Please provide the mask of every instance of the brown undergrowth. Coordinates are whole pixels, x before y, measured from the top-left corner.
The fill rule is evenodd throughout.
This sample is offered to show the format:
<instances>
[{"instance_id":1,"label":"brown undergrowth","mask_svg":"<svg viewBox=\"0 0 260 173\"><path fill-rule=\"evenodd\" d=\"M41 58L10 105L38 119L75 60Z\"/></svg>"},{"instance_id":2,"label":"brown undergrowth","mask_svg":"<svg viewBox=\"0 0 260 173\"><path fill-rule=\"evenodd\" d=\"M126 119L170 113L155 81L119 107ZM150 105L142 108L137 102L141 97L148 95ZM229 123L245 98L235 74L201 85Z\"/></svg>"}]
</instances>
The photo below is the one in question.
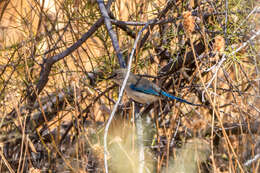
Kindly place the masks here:
<instances>
[{"instance_id":1,"label":"brown undergrowth","mask_svg":"<svg viewBox=\"0 0 260 173\"><path fill-rule=\"evenodd\" d=\"M109 21L104 22L98 3L94 1L65 1L51 0L42 2L34 1L19 1L6 0L1 2L0 25L0 101L0 172L104 172L104 128L118 97L118 87L106 78L116 69L122 66L123 62L127 63L137 34L149 20L150 26L143 32L137 47L131 70L137 74L146 74L147 78L157 84L165 91L201 106L193 106L175 101L164 99L149 105L139 105L124 95L108 132L108 167L110 172L161 172L165 173L176 172L182 173L205 172L251 172L256 173L260 171L260 140L259 129L260 125L259 24L259 5L253 1L119 1L112 2L110 6L106 6L112 27L107 30ZM135 114L134 104L140 108L139 115L142 119L141 127ZM142 127L142 141L137 137ZM140 161L141 156L144 160Z\"/></svg>"}]
</instances>

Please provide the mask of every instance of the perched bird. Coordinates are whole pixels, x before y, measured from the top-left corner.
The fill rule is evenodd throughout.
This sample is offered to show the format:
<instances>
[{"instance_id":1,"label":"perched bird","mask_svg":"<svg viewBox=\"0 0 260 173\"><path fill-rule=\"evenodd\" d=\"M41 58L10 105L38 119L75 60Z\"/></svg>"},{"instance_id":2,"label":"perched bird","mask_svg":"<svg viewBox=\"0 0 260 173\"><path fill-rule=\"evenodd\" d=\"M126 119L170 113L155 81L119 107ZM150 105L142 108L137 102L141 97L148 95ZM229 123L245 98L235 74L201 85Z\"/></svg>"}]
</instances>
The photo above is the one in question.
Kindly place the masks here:
<instances>
[{"instance_id":1,"label":"perched bird","mask_svg":"<svg viewBox=\"0 0 260 173\"><path fill-rule=\"evenodd\" d=\"M171 99L174 99L181 102L196 106L199 106L199 104L194 104L183 99L174 96L166 92L165 92L152 82L142 77L143 76L138 76L130 72L130 73L126 86L125 90L128 96L134 100L135 101L144 104L148 104L156 101L160 99L164 96L165 96ZM124 80L127 72L127 69L121 68L117 70L116 70L110 78L116 83L121 86L122 86Z\"/></svg>"}]
</instances>

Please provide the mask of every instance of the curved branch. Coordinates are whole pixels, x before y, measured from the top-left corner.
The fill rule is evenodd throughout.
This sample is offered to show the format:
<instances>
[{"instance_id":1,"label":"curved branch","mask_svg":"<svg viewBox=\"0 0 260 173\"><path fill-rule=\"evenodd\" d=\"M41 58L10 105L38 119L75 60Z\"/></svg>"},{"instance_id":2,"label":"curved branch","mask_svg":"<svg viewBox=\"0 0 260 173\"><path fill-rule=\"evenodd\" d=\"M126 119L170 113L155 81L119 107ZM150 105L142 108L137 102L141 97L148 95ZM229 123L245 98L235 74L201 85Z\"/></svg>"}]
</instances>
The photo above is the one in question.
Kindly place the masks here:
<instances>
[{"instance_id":1,"label":"curved branch","mask_svg":"<svg viewBox=\"0 0 260 173\"><path fill-rule=\"evenodd\" d=\"M56 55L44 60L44 61L41 68L40 77L38 82L36 85L36 89L32 93L28 94L30 98L29 97L30 102L34 102L36 100L36 96L40 93L45 86L47 84L49 75L52 67L55 63L69 55L78 48L91 36L92 36L95 31L103 24L105 18L101 17L83 36L75 43L68 48L64 51L57 55Z\"/></svg>"}]
</instances>

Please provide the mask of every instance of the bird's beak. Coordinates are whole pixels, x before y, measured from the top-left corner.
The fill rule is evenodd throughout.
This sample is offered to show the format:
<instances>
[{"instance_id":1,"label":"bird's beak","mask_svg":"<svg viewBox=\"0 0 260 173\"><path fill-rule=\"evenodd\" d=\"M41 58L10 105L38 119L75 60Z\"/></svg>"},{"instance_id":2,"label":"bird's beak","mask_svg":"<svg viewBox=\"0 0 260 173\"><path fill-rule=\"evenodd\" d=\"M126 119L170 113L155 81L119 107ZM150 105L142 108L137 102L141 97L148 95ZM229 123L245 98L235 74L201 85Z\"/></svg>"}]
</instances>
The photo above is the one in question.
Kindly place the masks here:
<instances>
[{"instance_id":1,"label":"bird's beak","mask_svg":"<svg viewBox=\"0 0 260 173\"><path fill-rule=\"evenodd\" d=\"M108 78L105 79L108 80L113 79L116 75L116 73L111 74Z\"/></svg>"}]
</instances>

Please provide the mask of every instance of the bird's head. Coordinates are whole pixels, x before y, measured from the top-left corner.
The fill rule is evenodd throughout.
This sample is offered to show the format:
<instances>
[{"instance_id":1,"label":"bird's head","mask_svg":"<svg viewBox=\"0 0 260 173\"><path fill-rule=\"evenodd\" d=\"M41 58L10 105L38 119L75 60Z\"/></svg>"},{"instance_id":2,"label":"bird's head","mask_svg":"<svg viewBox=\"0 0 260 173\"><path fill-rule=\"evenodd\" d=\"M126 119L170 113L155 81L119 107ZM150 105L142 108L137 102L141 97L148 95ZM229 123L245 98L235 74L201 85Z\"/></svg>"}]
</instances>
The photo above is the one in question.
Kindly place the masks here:
<instances>
[{"instance_id":1,"label":"bird's head","mask_svg":"<svg viewBox=\"0 0 260 173\"><path fill-rule=\"evenodd\" d=\"M119 85L122 85L123 82L127 72L127 69L123 68L122 68L115 70L112 74L108 79L112 79L113 81ZM130 75L131 77L131 73L130 71Z\"/></svg>"}]
</instances>

